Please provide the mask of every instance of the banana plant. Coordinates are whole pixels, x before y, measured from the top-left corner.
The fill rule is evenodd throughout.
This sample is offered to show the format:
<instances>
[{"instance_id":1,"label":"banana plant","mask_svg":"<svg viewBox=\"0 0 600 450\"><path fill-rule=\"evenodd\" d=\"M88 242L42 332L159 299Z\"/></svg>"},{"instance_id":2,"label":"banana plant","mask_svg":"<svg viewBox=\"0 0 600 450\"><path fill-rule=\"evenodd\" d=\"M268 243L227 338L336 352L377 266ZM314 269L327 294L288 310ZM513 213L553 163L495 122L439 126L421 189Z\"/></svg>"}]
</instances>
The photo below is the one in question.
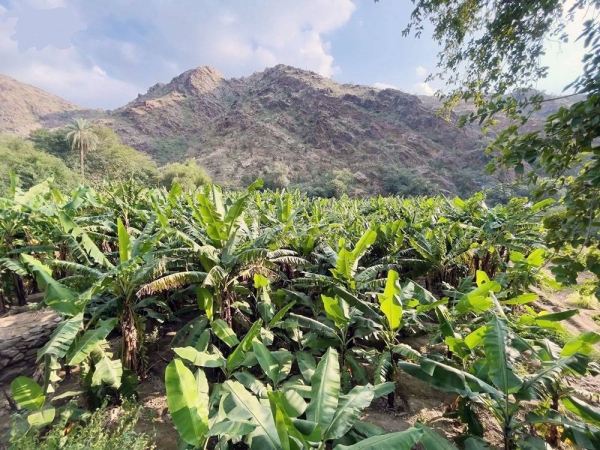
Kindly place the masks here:
<instances>
[{"instance_id":1,"label":"banana plant","mask_svg":"<svg viewBox=\"0 0 600 450\"><path fill-rule=\"evenodd\" d=\"M33 379L23 376L19 376L12 381L10 386L12 398L20 408L29 412L26 417L29 427L42 428L50 424L54 421L56 414L56 408L51 405L46 403L47 397L42 386L36 383Z\"/></svg>"},{"instance_id":2,"label":"banana plant","mask_svg":"<svg viewBox=\"0 0 600 450\"><path fill-rule=\"evenodd\" d=\"M238 292L247 292L247 288L241 283L257 274L279 278L278 264L296 265L305 262L295 256L295 252L282 249L272 251L267 248L254 246L261 240L252 234L244 220L247 205L252 191L262 184L258 182L248 188L247 192L228 205L224 203L221 190L216 186L209 187L207 192L198 194L195 199L187 198L197 225L201 225L201 231L195 233L205 241L200 245L192 240L188 242L194 249L199 261L201 270L195 271L186 270L165 276L146 285L138 294L148 295L179 287L187 283L201 283L216 318L225 321L229 328L234 328L233 313L240 310L235 306ZM252 323L251 319L239 317L248 327Z\"/></svg>"},{"instance_id":3,"label":"banana plant","mask_svg":"<svg viewBox=\"0 0 600 450\"><path fill-rule=\"evenodd\" d=\"M363 410L369 406L374 399L384 395L394 388L393 383L387 383L374 387L370 385L354 387L348 394L342 395L340 384L339 358L335 349L330 349L312 369L303 373L303 379L291 379L281 383L288 376L276 370L277 363L262 350L256 339L253 343L260 366L273 386L266 386L259 380L251 376L240 377L241 381L228 380L221 385L214 385L210 396L205 373L199 368L194 375L178 358L168 365L165 377L169 410L183 441L193 447L207 446L210 438L214 437L220 448L231 448L232 444L240 439L252 449L318 449L333 448L341 450L352 449L411 449L418 441L429 442L428 449L453 447L435 447L430 443L441 440L432 431L422 426L399 433L386 434L376 426L365 424L358 420Z\"/></svg>"},{"instance_id":4,"label":"banana plant","mask_svg":"<svg viewBox=\"0 0 600 450\"><path fill-rule=\"evenodd\" d=\"M488 410L498 422L503 432L503 449L510 450L521 448L543 448L543 441L533 439L527 436L531 425L560 423L565 429L564 437L574 438L576 443L584 448L595 448L598 444L598 430L589 425L577 426L557 411L552 410L551 414L544 417L530 415L523 419L518 414L524 401L542 403L552 396L551 386L565 376L572 373L582 375L586 373L588 361L586 356L576 351L578 345L585 346L585 339L579 343L574 342L561 353L560 358L553 360L542 360L542 368L533 374L525 376L518 375L514 367L515 361L522 356L520 352L530 350L536 359L539 353L536 349L511 331L505 318L492 315L488 323L469 336L470 348L482 350L481 356L467 371L456 368L446 362L425 357L421 358L419 365L400 361L399 367L406 372L443 390L458 394L460 398L458 416L467 423L469 432L478 437L482 437L484 428L473 407L477 405ZM595 410L589 406L574 406L571 398L571 409L580 409L581 413Z\"/></svg>"},{"instance_id":5,"label":"banana plant","mask_svg":"<svg viewBox=\"0 0 600 450\"><path fill-rule=\"evenodd\" d=\"M324 317L320 314L312 318L302 314L290 313L286 323L297 327L301 330L298 340L301 349L311 351L307 353L323 351L330 347L339 349L340 362L342 369L342 385L345 393L350 389L352 380L361 383L366 382L366 372L358 360L357 352L359 351L358 340L377 339L382 326L378 322L367 317L357 307L351 306L342 296L335 294L331 297L322 293L321 298L323 307ZM353 304L360 304L360 299L353 297ZM346 292L345 298L349 298L350 294Z\"/></svg>"},{"instance_id":6,"label":"banana plant","mask_svg":"<svg viewBox=\"0 0 600 450\"><path fill-rule=\"evenodd\" d=\"M520 295L527 291L530 286L536 286L541 284L545 284L555 289L560 289L561 285L543 274L541 270L547 259L547 252L541 248L537 248L526 256L521 252L513 250L510 254L510 261L512 264L508 265L505 272L498 277L500 281L513 296Z\"/></svg>"},{"instance_id":7,"label":"banana plant","mask_svg":"<svg viewBox=\"0 0 600 450\"><path fill-rule=\"evenodd\" d=\"M404 344L400 344L398 340L398 334L403 325L403 303L406 303L413 298L412 284L407 284L407 289L402 289L399 282L399 275L397 271L389 270L385 288L383 293L378 294L379 306L385 318L383 322L383 329L380 334L387 350L380 355L375 375L375 384L387 381L396 381L396 375L395 354L402 355L411 358L418 358L420 355L408 346ZM388 404L392 409L394 406L394 392L390 392L388 396Z\"/></svg>"},{"instance_id":8,"label":"banana plant","mask_svg":"<svg viewBox=\"0 0 600 450\"><path fill-rule=\"evenodd\" d=\"M11 182L10 193L10 198L0 198L0 270L2 286L2 290L8 292L12 291L17 300L19 306L25 306L27 294L25 290L24 279L28 272L22 265L19 259L21 253L35 250L42 251L52 250L53 246L41 246L31 237L43 214L36 213L37 208L46 203L46 198L50 191L51 179L45 181L32 187L24 193L17 186L17 178L12 171L10 177Z\"/></svg>"},{"instance_id":9,"label":"banana plant","mask_svg":"<svg viewBox=\"0 0 600 450\"><path fill-rule=\"evenodd\" d=\"M38 261L27 255L21 255L37 274L39 280L46 285L45 304L62 313L73 318L81 316L84 311L89 312L93 300L101 307L93 309L95 314L92 321L84 325L88 330L94 330L93 325L96 317L101 314L114 314L116 318L103 324L111 323L113 328L118 325L122 334L121 357L124 368L142 374L143 370L142 358L143 352L144 323L141 312L154 304L168 310L165 304L154 298L142 298L136 294L143 286L165 271L164 259L154 255L155 245L160 236L160 230L155 232L150 222L146 228L136 239L132 239L120 218L116 224L119 247L119 261L116 266L106 259L100 267L94 268L70 261L53 260L50 264L81 276L87 280L88 289L81 293L76 292L60 282L53 279L48 268ZM104 339L113 329L101 327ZM68 337L75 340L76 334ZM83 325L82 318L79 325Z\"/></svg>"},{"instance_id":10,"label":"banana plant","mask_svg":"<svg viewBox=\"0 0 600 450\"><path fill-rule=\"evenodd\" d=\"M211 330L205 329L201 334L195 346L177 347L172 350L182 359L195 366L201 368L218 368L223 372L225 379L229 379L242 367L250 367L257 364L257 360L252 351L254 346L253 341L260 336L262 324L261 318L252 326L240 342L231 329L229 329L224 321L219 319L211 323ZM211 331L228 346L232 349L230 353L226 358L218 347L210 343L211 337ZM289 352L284 354L277 354L282 356L281 363L287 366L289 361L285 362L283 361L284 357L289 360Z\"/></svg>"}]
</instances>

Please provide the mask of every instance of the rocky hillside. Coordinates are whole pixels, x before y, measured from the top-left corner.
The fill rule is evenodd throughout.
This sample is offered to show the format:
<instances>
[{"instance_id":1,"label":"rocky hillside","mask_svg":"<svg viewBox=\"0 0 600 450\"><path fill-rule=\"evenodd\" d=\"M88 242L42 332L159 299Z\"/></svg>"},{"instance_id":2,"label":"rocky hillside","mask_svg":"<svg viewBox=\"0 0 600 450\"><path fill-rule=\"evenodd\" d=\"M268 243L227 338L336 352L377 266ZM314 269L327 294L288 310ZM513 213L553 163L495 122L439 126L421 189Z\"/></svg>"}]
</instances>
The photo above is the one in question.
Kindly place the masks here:
<instances>
[{"instance_id":1,"label":"rocky hillside","mask_svg":"<svg viewBox=\"0 0 600 450\"><path fill-rule=\"evenodd\" d=\"M12 78L0 74L0 133L27 135L30 131L42 127L53 127L62 125L71 117L79 112L82 108L38 88L19 82Z\"/></svg>"},{"instance_id":2,"label":"rocky hillside","mask_svg":"<svg viewBox=\"0 0 600 450\"><path fill-rule=\"evenodd\" d=\"M333 189L343 185L349 194L373 194L389 192L438 191L466 194L499 181L480 174L487 160L483 150L490 139L474 128L461 129L434 114L439 105L435 99L415 96L391 89L381 90L365 86L341 84L312 72L280 65L244 78L227 79L215 69L202 67L185 72L166 84L158 83L129 104L110 112L83 110L61 99L7 77L0 76L0 131L25 135L34 128L61 126L73 115L90 117L116 131L124 143L148 154L159 164L194 158L205 167L213 179L221 184L239 186L260 175L276 184L308 189L326 186Z\"/></svg>"},{"instance_id":3,"label":"rocky hillside","mask_svg":"<svg viewBox=\"0 0 600 450\"><path fill-rule=\"evenodd\" d=\"M149 153L160 163L192 157L205 167L217 182L239 184L255 176L275 171L283 172L293 185L309 188L342 172L356 193L381 193L383 175L394 177L395 170L431 182L438 187L454 192L479 188L485 180L477 174L484 165L482 135L472 130L462 130L436 116L430 106L423 103L418 97L395 90L381 90L364 86L340 84L311 72L280 65L244 78L227 80L216 70L204 67L185 72L167 84L158 84L129 104L111 113L104 119L106 124L117 131L125 143Z\"/></svg>"}]
</instances>

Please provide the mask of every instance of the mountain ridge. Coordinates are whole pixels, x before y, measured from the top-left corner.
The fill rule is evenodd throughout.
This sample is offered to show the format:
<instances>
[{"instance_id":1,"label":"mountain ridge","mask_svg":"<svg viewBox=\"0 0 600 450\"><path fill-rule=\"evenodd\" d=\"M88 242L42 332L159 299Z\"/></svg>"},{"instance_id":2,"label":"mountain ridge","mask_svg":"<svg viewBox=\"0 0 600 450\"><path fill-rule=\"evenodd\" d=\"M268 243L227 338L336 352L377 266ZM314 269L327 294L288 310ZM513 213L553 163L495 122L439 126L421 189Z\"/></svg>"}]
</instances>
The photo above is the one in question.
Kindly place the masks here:
<instances>
[{"instance_id":1,"label":"mountain ridge","mask_svg":"<svg viewBox=\"0 0 600 450\"><path fill-rule=\"evenodd\" d=\"M467 193L498 182L480 174L487 160L483 151L489 139L473 128L458 128L455 124L436 115L434 109L416 96L397 90L339 83L313 72L279 64L246 77L226 79L218 70L208 67L199 67L180 74L167 83L157 83L126 105L111 111L79 110L69 103L63 111L53 111L45 117L37 117L29 126L60 126L75 115L83 115L115 130L124 143L148 154L160 164L192 158L205 167L214 180L224 185L239 186L258 176L273 180L274 188L289 185L309 190L315 186L328 186L333 190L344 184L343 191L357 195L395 192L393 185L418 188L424 186L453 193Z\"/></svg>"},{"instance_id":2,"label":"mountain ridge","mask_svg":"<svg viewBox=\"0 0 600 450\"><path fill-rule=\"evenodd\" d=\"M44 126L49 127L58 126L66 121L70 113L74 114L88 110L34 86L19 81L6 75L0 74L0 132L21 135L25 135L37 128Z\"/></svg>"}]
</instances>

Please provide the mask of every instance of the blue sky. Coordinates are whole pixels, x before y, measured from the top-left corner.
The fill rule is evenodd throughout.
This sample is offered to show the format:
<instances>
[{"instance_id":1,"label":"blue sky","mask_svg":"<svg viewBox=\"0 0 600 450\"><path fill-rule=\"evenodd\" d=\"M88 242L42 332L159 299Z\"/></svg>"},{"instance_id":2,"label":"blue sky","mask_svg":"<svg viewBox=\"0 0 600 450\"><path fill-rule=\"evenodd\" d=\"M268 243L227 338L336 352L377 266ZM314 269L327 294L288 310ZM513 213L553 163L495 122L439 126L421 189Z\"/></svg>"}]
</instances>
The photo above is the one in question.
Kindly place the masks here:
<instances>
[{"instance_id":1,"label":"blue sky","mask_svg":"<svg viewBox=\"0 0 600 450\"><path fill-rule=\"evenodd\" d=\"M425 32L420 39L402 37L401 32L409 20L412 3L406 0L311 0L29 0L0 0L0 72L39 87L85 107L114 108L125 104L157 82L166 82L183 71L199 66L208 65L218 69L227 77L247 76L256 71L281 63L315 71L339 81L382 87L393 87L411 93L430 94L442 86L425 82L426 75L435 68L438 47ZM580 73L583 50L580 43L558 44L549 42L544 62L550 66L550 76L536 87L556 93ZM568 27L575 34L582 27L580 18Z\"/></svg>"}]
</instances>

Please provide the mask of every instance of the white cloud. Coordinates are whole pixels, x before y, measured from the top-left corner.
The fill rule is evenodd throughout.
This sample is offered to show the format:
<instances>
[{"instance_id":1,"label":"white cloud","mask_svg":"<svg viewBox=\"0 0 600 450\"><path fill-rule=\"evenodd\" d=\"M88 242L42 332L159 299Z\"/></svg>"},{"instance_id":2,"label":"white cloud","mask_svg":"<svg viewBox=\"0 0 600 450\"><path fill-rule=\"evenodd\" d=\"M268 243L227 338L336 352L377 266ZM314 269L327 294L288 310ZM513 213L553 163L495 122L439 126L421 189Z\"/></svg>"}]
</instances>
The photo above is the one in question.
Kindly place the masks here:
<instances>
[{"instance_id":1,"label":"white cloud","mask_svg":"<svg viewBox=\"0 0 600 450\"><path fill-rule=\"evenodd\" d=\"M130 83L109 77L103 69L97 65L88 63L80 57L74 47L64 49L48 46L41 50L30 48L25 51L19 51L18 43L11 39L17 22L16 18L4 20L0 10L0 59L3 63L1 69L3 73L11 76L22 82L34 85L64 98L85 107L109 107L123 103L123 99L133 99L140 89Z\"/></svg>"},{"instance_id":2,"label":"white cloud","mask_svg":"<svg viewBox=\"0 0 600 450\"><path fill-rule=\"evenodd\" d=\"M417 76L420 78L422 78L428 75L429 72L428 71L426 68L422 66L418 66L415 71Z\"/></svg>"},{"instance_id":3,"label":"white cloud","mask_svg":"<svg viewBox=\"0 0 600 450\"><path fill-rule=\"evenodd\" d=\"M2 73L39 86L51 92L86 106L116 107L125 103L158 81L166 82L186 69L207 65L217 68L227 76L243 76L279 63L315 71L329 78L340 71L332 55L328 35L348 23L355 9L354 0L306 0L302 2L282 2L278 0L216 2L147 0L84 2L73 0L28 0L27 8L15 7L13 2L7 12L0 8L0 56ZM65 10L75 12L78 23L61 31L60 40L49 34L52 27L48 25L41 35L46 41L23 29L19 34L16 28L33 14L39 15L39 11L31 8L51 7L66 6ZM60 8L43 11L58 14Z\"/></svg>"},{"instance_id":4,"label":"white cloud","mask_svg":"<svg viewBox=\"0 0 600 450\"><path fill-rule=\"evenodd\" d=\"M92 72L93 72L104 77L108 76L107 75L106 71L103 70L103 69L96 65L95 64L92 68Z\"/></svg>"},{"instance_id":5,"label":"white cloud","mask_svg":"<svg viewBox=\"0 0 600 450\"><path fill-rule=\"evenodd\" d=\"M68 4L66 0L27 0L25 3L35 8L44 9L51 9L60 7L64 7Z\"/></svg>"},{"instance_id":6,"label":"white cloud","mask_svg":"<svg viewBox=\"0 0 600 450\"><path fill-rule=\"evenodd\" d=\"M384 83L376 82L373 86L378 89L390 89L399 90L396 86L389 84Z\"/></svg>"},{"instance_id":7,"label":"white cloud","mask_svg":"<svg viewBox=\"0 0 600 450\"><path fill-rule=\"evenodd\" d=\"M430 96L435 94L435 89L432 88L429 84L425 82L421 82L414 85L413 88L418 95L430 95Z\"/></svg>"},{"instance_id":8,"label":"white cloud","mask_svg":"<svg viewBox=\"0 0 600 450\"><path fill-rule=\"evenodd\" d=\"M355 9L353 0L306 0L302 2L281 2L277 0L264 0L258 3L238 0L227 2L199 2L195 0L185 0L175 3L158 0L132 0L128 2L106 0L102 2L82 2L82 12L90 23L101 23L118 17L132 30L139 24L144 31L129 39L112 40L95 38L93 32L82 33L78 40L82 42L83 48L94 47L93 57L107 72L125 77L136 76L139 84L151 85L158 81L167 81L179 73L173 73L165 62L170 61L184 70L203 65L215 67L228 76L241 76L280 63L314 71L329 77L340 71L334 62L327 35L348 23ZM134 44L136 56L143 62L132 67L127 60L116 58L114 52L115 42Z\"/></svg>"}]
</instances>

